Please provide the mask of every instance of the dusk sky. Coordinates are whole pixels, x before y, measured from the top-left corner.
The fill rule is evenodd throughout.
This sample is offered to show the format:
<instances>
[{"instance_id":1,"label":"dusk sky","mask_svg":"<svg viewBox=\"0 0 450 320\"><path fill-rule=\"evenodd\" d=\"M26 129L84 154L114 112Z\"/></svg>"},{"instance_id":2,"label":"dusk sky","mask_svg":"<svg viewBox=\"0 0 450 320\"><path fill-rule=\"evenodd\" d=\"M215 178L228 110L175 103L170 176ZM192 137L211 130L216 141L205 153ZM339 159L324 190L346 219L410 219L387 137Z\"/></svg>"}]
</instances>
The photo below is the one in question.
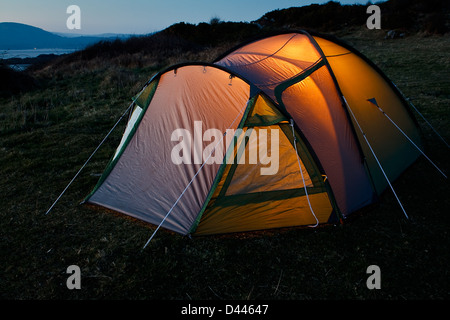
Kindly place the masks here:
<instances>
[{"instance_id":1,"label":"dusk sky","mask_svg":"<svg viewBox=\"0 0 450 320\"><path fill-rule=\"evenodd\" d=\"M211 18L216 17L223 21L249 21L256 20L269 11L297 6L302 6L314 3L322 4L330 0L306 0L302 1L286 0L150 0L113 0L109 1L85 0L2 0L0 4L0 22L17 22L32 25L48 31L56 32L85 34L118 33L144 34L160 30L178 22L183 22L196 24L202 22L209 22ZM81 30L69 30L65 24L70 15L66 11L70 5L76 5L80 8ZM366 4L368 0L341 0L340 4Z\"/></svg>"}]
</instances>

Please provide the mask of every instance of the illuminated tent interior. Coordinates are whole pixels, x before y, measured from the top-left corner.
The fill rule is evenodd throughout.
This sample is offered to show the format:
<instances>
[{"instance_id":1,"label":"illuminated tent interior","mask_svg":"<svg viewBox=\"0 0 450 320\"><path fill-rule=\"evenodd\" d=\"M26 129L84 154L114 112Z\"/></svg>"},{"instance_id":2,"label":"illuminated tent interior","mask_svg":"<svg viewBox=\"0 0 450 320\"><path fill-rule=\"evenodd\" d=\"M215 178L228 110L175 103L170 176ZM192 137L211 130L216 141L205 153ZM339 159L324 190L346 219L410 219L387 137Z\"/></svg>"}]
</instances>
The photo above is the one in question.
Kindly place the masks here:
<instances>
[{"instance_id":1,"label":"illuminated tent interior","mask_svg":"<svg viewBox=\"0 0 450 320\"><path fill-rule=\"evenodd\" d=\"M385 75L363 55L341 41L325 36L300 31L279 34L251 41L231 50L212 63L192 63L175 65L155 75L135 98L127 126L120 143L93 191L86 197L85 203L102 206L181 234L205 235L298 226L314 226L343 220L356 211L376 201L378 196L408 167L419 157L421 144L418 126L402 95ZM183 152L184 162L175 164L171 157L175 146L180 143L172 134L182 127L187 137L201 137L189 145L203 150L203 157ZM266 152L278 169L268 174L262 173L270 167L259 152L260 161L253 163L249 160L258 138L268 140L267 150L277 145L277 155ZM209 129L219 130L221 136L204 138ZM241 135L226 135L231 130ZM211 157L223 160L212 162ZM196 122L202 125L200 133Z\"/></svg>"}]
</instances>

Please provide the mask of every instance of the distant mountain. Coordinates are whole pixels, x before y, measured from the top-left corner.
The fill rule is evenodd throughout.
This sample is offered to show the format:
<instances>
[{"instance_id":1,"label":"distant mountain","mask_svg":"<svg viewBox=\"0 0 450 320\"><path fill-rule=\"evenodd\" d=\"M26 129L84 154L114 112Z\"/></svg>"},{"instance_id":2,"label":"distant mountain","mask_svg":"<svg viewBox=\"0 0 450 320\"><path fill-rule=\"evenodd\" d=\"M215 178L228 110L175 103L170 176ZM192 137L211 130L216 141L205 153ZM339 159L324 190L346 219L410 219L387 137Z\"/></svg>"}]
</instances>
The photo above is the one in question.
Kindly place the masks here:
<instances>
[{"instance_id":1,"label":"distant mountain","mask_svg":"<svg viewBox=\"0 0 450 320\"><path fill-rule=\"evenodd\" d=\"M102 40L112 39L110 35L106 36L83 36L65 37L39 28L24 24L11 22L2 22L0 25L0 50L38 49L54 48L67 49L82 49L89 45L93 44Z\"/></svg>"}]
</instances>

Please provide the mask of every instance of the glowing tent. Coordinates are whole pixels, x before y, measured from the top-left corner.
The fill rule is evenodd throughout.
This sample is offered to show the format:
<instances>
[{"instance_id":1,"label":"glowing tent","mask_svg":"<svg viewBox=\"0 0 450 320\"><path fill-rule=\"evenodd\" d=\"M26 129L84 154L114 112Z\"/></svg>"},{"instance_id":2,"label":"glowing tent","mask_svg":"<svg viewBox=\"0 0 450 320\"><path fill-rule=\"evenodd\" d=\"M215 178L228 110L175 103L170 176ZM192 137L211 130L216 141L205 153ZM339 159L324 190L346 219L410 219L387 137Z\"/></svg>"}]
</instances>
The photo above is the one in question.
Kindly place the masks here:
<instances>
[{"instance_id":1,"label":"glowing tent","mask_svg":"<svg viewBox=\"0 0 450 320\"><path fill-rule=\"evenodd\" d=\"M330 223L344 219L357 210L372 203L420 154L421 143L418 127L408 105L391 81L369 60L348 45L322 35L312 35L304 31L278 34L243 44L220 57L213 63L192 63L173 66L159 73L150 80L135 99L131 115L121 142L99 181L85 202L114 210L182 234L211 234Z\"/></svg>"}]
</instances>

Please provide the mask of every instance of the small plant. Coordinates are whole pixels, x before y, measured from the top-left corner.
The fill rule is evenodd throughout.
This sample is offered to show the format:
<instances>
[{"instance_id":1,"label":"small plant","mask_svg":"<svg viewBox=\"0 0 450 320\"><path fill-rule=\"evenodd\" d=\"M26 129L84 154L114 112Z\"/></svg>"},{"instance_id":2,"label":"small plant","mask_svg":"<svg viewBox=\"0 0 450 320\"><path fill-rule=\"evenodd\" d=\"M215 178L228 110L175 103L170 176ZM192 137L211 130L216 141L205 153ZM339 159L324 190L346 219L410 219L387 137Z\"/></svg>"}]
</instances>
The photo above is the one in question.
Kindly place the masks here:
<instances>
[{"instance_id":1,"label":"small plant","mask_svg":"<svg viewBox=\"0 0 450 320\"><path fill-rule=\"evenodd\" d=\"M215 16L211 18L209 22L210 25L216 25L220 23L221 23L221 19L217 16Z\"/></svg>"}]
</instances>

